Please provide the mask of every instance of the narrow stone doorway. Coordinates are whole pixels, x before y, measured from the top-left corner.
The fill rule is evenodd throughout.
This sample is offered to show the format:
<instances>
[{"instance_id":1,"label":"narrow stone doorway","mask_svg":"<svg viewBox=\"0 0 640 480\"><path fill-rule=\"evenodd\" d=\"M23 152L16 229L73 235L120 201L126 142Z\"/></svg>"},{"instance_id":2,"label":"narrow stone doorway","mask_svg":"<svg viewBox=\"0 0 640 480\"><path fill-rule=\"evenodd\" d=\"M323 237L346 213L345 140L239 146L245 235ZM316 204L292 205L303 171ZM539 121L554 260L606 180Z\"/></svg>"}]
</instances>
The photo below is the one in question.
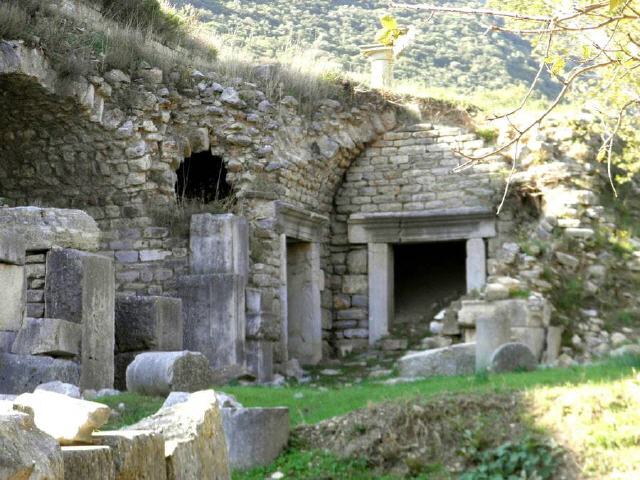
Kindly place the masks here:
<instances>
[{"instance_id":1,"label":"narrow stone doorway","mask_svg":"<svg viewBox=\"0 0 640 480\"><path fill-rule=\"evenodd\" d=\"M409 336L424 335L428 330L429 323L440 309L465 293L467 288L466 269L466 241L461 241L400 244L394 245L394 314L389 325L391 333Z\"/></svg>"},{"instance_id":2,"label":"narrow stone doorway","mask_svg":"<svg viewBox=\"0 0 640 480\"><path fill-rule=\"evenodd\" d=\"M322 356L322 335L319 272L319 253L318 244L287 238L286 247L286 277L287 299L287 318L288 358L295 358L302 364L310 365L318 363Z\"/></svg>"}]
</instances>

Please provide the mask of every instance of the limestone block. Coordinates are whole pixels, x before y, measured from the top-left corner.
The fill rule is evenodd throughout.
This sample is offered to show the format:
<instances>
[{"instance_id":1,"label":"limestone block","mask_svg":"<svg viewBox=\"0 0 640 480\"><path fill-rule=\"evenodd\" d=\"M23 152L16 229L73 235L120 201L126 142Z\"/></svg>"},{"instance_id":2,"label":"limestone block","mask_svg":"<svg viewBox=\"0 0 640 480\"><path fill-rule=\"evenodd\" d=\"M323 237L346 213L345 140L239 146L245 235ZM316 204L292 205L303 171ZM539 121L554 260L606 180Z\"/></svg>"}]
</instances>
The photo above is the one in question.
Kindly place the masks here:
<instances>
[{"instance_id":1,"label":"limestone block","mask_svg":"<svg viewBox=\"0 0 640 480\"><path fill-rule=\"evenodd\" d=\"M80 354L80 345L82 334L81 325L63 320L51 318L27 318L23 326L19 331L12 347L12 354L33 355L42 354L56 357L61 356L68 357Z\"/></svg>"},{"instance_id":2,"label":"limestone block","mask_svg":"<svg viewBox=\"0 0 640 480\"><path fill-rule=\"evenodd\" d=\"M199 352L182 351L178 352L145 352L137 355L132 363L126 368L126 380L127 390L146 395L166 396L172 391L183 391L192 392L209 387L212 382L212 372L206 357Z\"/></svg>"},{"instance_id":3,"label":"limestone block","mask_svg":"<svg viewBox=\"0 0 640 480\"><path fill-rule=\"evenodd\" d=\"M490 370L495 373L500 373L525 370L530 371L535 369L538 363L532 351L527 346L522 343L514 342L510 342L499 347L492 356L490 364Z\"/></svg>"},{"instance_id":4,"label":"limestone block","mask_svg":"<svg viewBox=\"0 0 640 480\"><path fill-rule=\"evenodd\" d=\"M481 238L473 238L466 241L466 276L467 292L479 290L485 285L486 279L486 248L484 240Z\"/></svg>"},{"instance_id":5,"label":"limestone block","mask_svg":"<svg viewBox=\"0 0 640 480\"><path fill-rule=\"evenodd\" d=\"M289 413L288 408L241 408L237 409L222 408L222 416L224 429L229 455L229 461L231 468L241 470L268 465L276 459L287 445L289 437Z\"/></svg>"},{"instance_id":6,"label":"limestone block","mask_svg":"<svg viewBox=\"0 0 640 480\"><path fill-rule=\"evenodd\" d=\"M183 346L183 328L182 303L180 299L176 298L153 296L140 296L124 294L117 294L115 308L115 341L117 353L148 350L173 351L181 350Z\"/></svg>"},{"instance_id":7,"label":"limestone block","mask_svg":"<svg viewBox=\"0 0 640 480\"><path fill-rule=\"evenodd\" d=\"M481 300L463 300L461 308L458 313L458 324L463 327L475 327L476 323L479 318L491 318L497 315L495 305Z\"/></svg>"},{"instance_id":8,"label":"limestone block","mask_svg":"<svg viewBox=\"0 0 640 480\"><path fill-rule=\"evenodd\" d=\"M5 352L10 353L12 347L18 332L12 331L0 331L0 352Z\"/></svg>"},{"instance_id":9,"label":"limestone block","mask_svg":"<svg viewBox=\"0 0 640 480\"><path fill-rule=\"evenodd\" d=\"M238 274L245 277L248 273L248 226L245 219L231 214L216 215L208 214L199 214L191 216L190 239L190 248L191 270L192 274L228 273Z\"/></svg>"},{"instance_id":10,"label":"limestone block","mask_svg":"<svg viewBox=\"0 0 640 480\"><path fill-rule=\"evenodd\" d=\"M0 263L19 265L24 265L25 261L25 250L24 241L22 237L12 231L6 231L3 226L3 230L0 234Z\"/></svg>"},{"instance_id":11,"label":"limestone block","mask_svg":"<svg viewBox=\"0 0 640 480\"><path fill-rule=\"evenodd\" d=\"M529 347L529 348L539 362L544 350L546 333L545 329L541 327L512 327L513 340L524 344Z\"/></svg>"},{"instance_id":12,"label":"limestone block","mask_svg":"<svg viewBox=\"0 0 640 480\"><path fill-rule=\"evenodd\" d=\"M114 329L115 289L114 266L111 258L70 249L62 249L54 248L47 255L45 291L46 314L50 318L61 318L82 325L81 379L80 385L81 389L94 389L109 388L113 387L114 371Z\"/></svg>"},{"instance_id":13,"label":"limestone block","mask_svg":"<svg viewBox=\"0 0 640 480\"><path fill-rule=\"evenodd\" d=\"M489 367L492 354L500 346L511 341L511 327L509 319L501 316L484 317L480 316L476 322L476 348L475 365L476 371L483 371Z\"/></svg>"},{"instance_id":14,"label":"limestone block","mask_svg":"<svg viewBox=\"0 0 640 480\"><path fill-rule=\"evenodd\" d=\"M562 341L562 335L565 327L559 326L550 326L547 328L546 341L546 348L543 357L543 363L549 363L554 362L558 357L560 353Z\"/></svg>"},{"instance_id":15,"label":"limestone block","mask_svg":"<svg viewBox=\"0 0 640 480\"><path fill-rule=\"evenodd\" d=\"M80 210L31 207L0 208L0 225L10 225L12 230L23 238L23 249L28 250L47 250L55 246L67 248L73 248L88 251L94 251L99 248L100 232L94 219L85 212Z\"/></svg>"},{"instance_id":16,"label":"limestone block","mask_svg":"<svg viewBox=\"0 0 640 480\"><path fill-rule=\"evenodd\" d=\"M165 456L167 480L199 479L222 480L230 480L230 472L227 449L220 410L215 392L210 390L193 393L186 402L163 408L153 415L129 427L133 430L150 430L161 434L165 441Z\"/></svg>"},{"instance_id":17,"label":"limestone block","mask_svg":"<svg viewBox=\"0 0 640 480\"><path fill-rule=\"evenodd\" d=\"M419 377L427 377L441 375L447 376L472 374L475 370L475 353L476 345L473 343L463 343L446 347L408 354L400 358L398 362L400 376L412 378Z\"/></svg>"},{"instance_id":18,"label":"limestone block","mask_svg":"<svg viewBox=\"0 0 640 480\"><path fill-rule=\"evenodd\" d=\"M266 312L252 313L250 312L246 314L246 337L253 339L260 339L277 340L280 335L280 326L275 315Z\"/></svg>"},{"instance_id":19,"label":"limestone block","mask_svg":"<svg viewBox=\"0 0 640 480\"><path fill-rule=\"evenodd\" d=\"M109 407L103 404L72 398L65 395L43 390L37 390L33 393L26 393L19 396L14 400L15 409L29 408L33 410L35 425L40 429L57 440L61 445L67 445L79 442L89 442L93 431L98 429L108 421L111 411Z\"/></svg>"},{"instance_id":20,"label":"limestone block","mask_svg":"<svg viewBox=\"0 0 640 480\"><path fill-rule=\"evenodd\" d=\"M5 408L0 407L0 478L12 480L61 480L65 479L62 454L60 447L55 439L40 430L35 426L33 416L27 413L13 411L10 402Z\"/></svg>"},{"instance_id":21,"label":"limestone block","mask_svg":"<svg viewBox=\"0 0 640 480\"><path fill-rule=\"evenodd\" d=\"M65 446L61 448L64 461L64 480L115 480L115 473L114 464L111 449L107 446Z\"/></svg>"},{"instance_id":22,"label":"limestone block","mask_svg":"<svg viewBox=\"0 0 640 480\"><path fill-rule=\"evenodd\" d=\"M245 337L245 317L244 280L242 276L233 274L209 274L207 275L192 275L179 277L177 282L178 296L182 299L184 324L184 348L194 351L202 352L208 359L213 368L220 368L225 366L244 363L243 357Z\"/></svg>"},{"instance_id":23,"label":"limestone block","mask_svg":"<svg viewBox=\"0 0 640 480\"><path fill-rule=\"evenodd\" d=\"M94 441L101 445L110 447L113 459L115 474L115 480L166 480L166 471L164 459L164 440L162 436L154 432L133 430L120 430L118 431L111 431L95 432L92 437Z\"/></svg>"},{"instance_id":24,"label":"limestone block","mask_svg":"<svg viewBox=\"0 0 640 480\"><path fill-rule=\"evenodd\" d=\"M246 342L245 352L247 369L257 378L258 382L263 383L270 382L273 378L273 343L265 340L250 340Z\"/></svg>"},{"instance_id":25,"label":"limestone block","mask_svg":"<svg viewBox=\"0 0 640 480\"><path fill-rule=\"evenodd\" d=\"M367 274L367 269L368 253L366 249L360 249L358 250L354 250L349 252L347 256L347 266L349 273L354 274Z\"/></svg>"},{"instance_id":26,"label":"limestone block","mask_svg":"<svg viewBox=\"0 0 640 480\"><path fill-rule=\"evenodd\" d=\"M32 391L40 384L56 380L77 385L80 379L80 370L79 365L70 360L58 359L44 356L18 355L3 353L0 357L0 393L19 394Z\"/></svg>"},{"instance_id":27,"label":"limestone block","mask_svg":"<svg viewBox=\"0 0 640 480\"><path fill-rule=\"evenodd\" d=\"M56 393L80 400L81 396L80 389L75 385L58 381L53 381L51 382L47 382L39 385L35 388L34 392L41 391L47 391Z\"/></svg>"},{"instance_id":28,"label":"limestone block","mask_svg":"<svg viewBox=\"0 0 640 480\"><path fill-rule=\"evenodd\" d=\"M7 331L16 331L20 329L25 314L26 302L27 279L24 266L6 264L0 263L0 330Z\"/></svg>"}]
</instances>

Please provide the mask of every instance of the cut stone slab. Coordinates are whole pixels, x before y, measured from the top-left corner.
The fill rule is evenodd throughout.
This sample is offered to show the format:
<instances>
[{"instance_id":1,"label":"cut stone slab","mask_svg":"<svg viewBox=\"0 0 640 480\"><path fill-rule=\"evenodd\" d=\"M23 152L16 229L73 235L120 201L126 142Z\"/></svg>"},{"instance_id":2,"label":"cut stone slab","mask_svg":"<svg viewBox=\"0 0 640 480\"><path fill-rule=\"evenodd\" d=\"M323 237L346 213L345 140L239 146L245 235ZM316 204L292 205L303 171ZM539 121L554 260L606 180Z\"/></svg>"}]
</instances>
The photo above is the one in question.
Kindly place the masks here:
<instances>
[{"instance_id":1,"label":"cut stone slab","mask_svg":"<svg viewBox=\"0 0 640 480\"><path fill-rule=\"evenodd\" d=\"M80 345L82 334L82 329L80 325L60 319L46 318L27 318L18 333L12 348L12 353L26 355L37 355L42 354L57 357L68 357L80 354Z\"/></svg>"},{"instance_id":2,"label":"cut stone slab","mask_svg":"<svg viewBox=\"0 0 640 480\"><path fill-rule=\"evenodd\" d=\"M73 398L49 391L38 390L33 393L26 393L19 396L14 400L14 408L21 409L25 407L33 409L35 425L40 429L57 440L60 444L65 445L81 442L90 442L92 432L108 422L111 412L110 408L103 404Z\"/></svg>"},{"instance_id":3,"label":"cut stone slab","mask_svg":"<svg viewBox=\"0 0 640 480\"><path fill-rule=\"evenodd\" d=\"M145 352L137 355L132 363L127 367L126 376L127 390L145 395L166 396L172 391L183 391L192 392L210 387L213 374L206 357L199 352L182 351L178 352Z\"/></svg>"},{"instance_id":4,"label":"cut stone slab","mask_svg":"<svg viewBox=\"0 0 640 480\"><path fill-rule=\"evenodd\" d=\"M46 316L53 318L61 318L82 325L81 379L80 384L81 389L93 389L112 388L114 377L114 342L115 281L113 259L107 257L75 250L54 248L47 255L45 291Z\"/></svg>"},{"instance_id":5,"label":"cut stone slab","mask_svg":"<svg viewBox=\"0 0 640 480\"><path fill-rule=\"evenodd\" d=\"M111 449L107 446L65 446L61 448L64 461L64 480L113 480L116 478L114 464Z\"/></svg>"},{"instance_id":6,"label":"cut stone slab","mask_svg":"<svg viewBox=\"0 0 640 480\"><path fill-rule=\"evenodd\" d=\"M14 232L5 230L3 225L3 230L0 234L0 263L19 265L24 265L25 261L25 250L24 241L22 237Z\"/></svg>"},{"instance_id":7,"label":"cut stone slab","mask_svg":"<svg viewBox=\"0 0 640 480\"><path fill-rule=\"evenodd\" d=\"M245 352L247 368L257 379L261 383L270 382L273 378L273 343L268 341L252 340L246 341L246 348Z\"/></svg>"},{"instance_id":8,"label":"cut stone slab","mask_svg":"<svg viewBox=\"0 0 640 480\"><path fill-rule=\"evenodd\" d=\"M562 335L565 327L559 326L550 326L547 328L546 341L546 346L543 358L543 363L550 363L556 361L560 354L562 339Z\"/></svg>"},{"instance_id":9,"label":"cut stone slab","mask_svg":"<svg viewBox=\"0 0 640 480\"><path fill-rule=\"evenodd\" d=\"M172 351L183 350L183 332L182 301L177 298L154 296L142 296L123 294L117 294L115 308L115 340L117 353L151 350L162 351Z\"/></svg>"},{"instance_id":10,"label":"cut stone slab","mask_svg":"<svg viewBox=\"0 0 640 480\"><path fill-rule=\"evenodd\" d=\"M512 329L514 341L527 345L538 361L541 359L544 350L546 333L545 329L541 327L514 327Z\"/></svg>"},{"instance_id":11,"label":"cut stone slab","mask_svg":"<svg viewBox=\"0 0 640 480\"><path fill-rule=\"evenodd\" d=\"M52 392L67 396L76 399L80 399L81 397L80 389L76 386L71 384L65 383L58 381L52 381L54 382L49 382L39 385L33 392L41 391L45 391Z\"/></svg>"},{"instance_id":12,"label":"cut stone slab","mask_svg":"<svg viewBox=\"0 0 640 480\"><path fill-rule=\"evenodd\" d=\"M25 315L26 301L27 281L24 266L5 264L0 262L0 330L7 331L18 331L21 327Z\"/></svg>"},{"instance_id":13,"label":"cut stone slab","mask_svg":"<svg viewBox=\"0 0 640 480\"><path fill-rule=\"evenodd\" d=\"M464 343L441 348L408 354L400 358L398 362L401 377L412 378L419 377L464 375L474 373L475 369L475 355L476 343Z\"/></svg>"},{"instance_id":14,"label":"cut stone slab","mask_svg":"<svg viewBox=\"0 0 640 480\"><path fill-rule=\"evenodd\" d=\"M193 393L187 401L167 408L161 408L157 413L128 428L136 430L150 430L161 434L165 441L165 455L167 480L199 479L220 480L230 480L230 470L227 449L221 415L215 392L210 390Z\"/></svg>"},{"instance_id":15,"label":"cut stone slab","mask_svg":"<svg viewBox=\"0 0 640 480\"><path fill-rule=\"evenodd\" d=\"M0 225L10 225L13 232L22 237L24 250L47 250L55 246L67 248L74 248L87 251L96 251L99 247L100 231L94 219L85 212L80 210L30 207L0 208Z\"/></svg>"},{"instance_id":16,"label":"cut stone slab","mask_svg":"<svg viewBox=\"0 0 640 480\"><path fill-rule=\"evenodd\" d=\"M92 435L93 440L101 445L110 447L113 459L116 480L166 480L166 471L164 459L164 439L160 434L149 431L129 430L120 430L118 431L110 431L96 432Z\"/></svg>"},{"instance_id":17,"label":"cut stone slab","mask_svg":"<svg viewBox=\"0 0 640 480\"><path fill-rule=\"evenodd\" d=\"M222 416L224 429L229 455L230 468L240 470L269 465L276 459L287 445L289 437L289 413L288 408L241 408L237 409L222 408Z\"/></svg>"},{"instance_id":18,"label":"cut stone slab","mask_svg":"<svg viewBox=\"0 0 640 480\"><path fill-rule=\"evenodd\" d=\"M0 393L11 394L21 394L25 392L31 392L40 384L56 380L77 385L80 379L80 366L71 360L57 359L44 356L18 355L3 353L0 357Z\"/></svg>"},{"instance_id":19,"label":"cut stone slab","mask_svg":"<svg viewBox=\"0 0 640 480\"><path fill-rule=\"evenodd\" d=\"M227 273L238 274L246 278L248 271L248 227L246 219L232 214L215 215L211 214L197 214L191 216L190 235L190 247L191 271L195 274Z\"/></svg>"},{"instance_id":20,"label":"cut stone slab","mask_svg":"<svg viewBox=\"0 0 640 480\"><path fill-rule=\"evenodd\" d=\"M500 346L511 341L511 327L509 319L501 316L495 316L491 317L479 317L476 322L476 345L475 368L478 372L486 370L489 366L493 352Z\"/></svg>"},{"instance_id":21,"label":"cut stone slab","mask_svg":"<svg viewBox=\"0 0 640 480\"><path fill-rule=\"evenodd\" d=\"M18 332L12 331L0 331L0 352L10 353L14 342Z\"/></svg>"},{"instance_id":22,"label":"cut stone slab","mask_svg":"<svg viewBox=\"0 0 640 480\"><path fill-rule=\"evenodd\" d=\"M530 371L535 369L538 363L533 353L528 346L522 343L514 342L510 342L499 347L494 353L491 359L490 371L500 373L516 371Z\"/></svg>"},{"instance_id":23,"label":"cut stone slab","mask_svg":"<svg viewBox=\"0 0 640 480\"><path fill-rule=\"evenodd\" d=\"M11 410L8 405L7 408L0 408L0 478L14 480L63 480L67 478L64 474L63 458L60 447L55 439L40 430L35 426L33 416L29 414Z\"/></svg>"}]
</instances>

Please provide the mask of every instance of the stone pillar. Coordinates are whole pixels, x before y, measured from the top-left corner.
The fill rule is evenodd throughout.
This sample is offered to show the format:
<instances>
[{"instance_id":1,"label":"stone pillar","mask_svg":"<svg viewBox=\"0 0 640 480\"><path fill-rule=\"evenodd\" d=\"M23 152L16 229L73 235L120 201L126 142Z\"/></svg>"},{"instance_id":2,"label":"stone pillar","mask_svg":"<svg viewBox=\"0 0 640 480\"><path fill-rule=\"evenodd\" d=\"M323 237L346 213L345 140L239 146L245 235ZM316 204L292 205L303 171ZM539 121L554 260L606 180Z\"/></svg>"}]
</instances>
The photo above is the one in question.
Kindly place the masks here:
<instances>
[{"instance_id":1,"label":"stone pillar","mask_svg":"<svg viewBox=\"0 0 640 480\"><path fill-rule=\"evenodd\" d=\"M369 59L371 66L371 80L370 84L371 88L391 88L393 81L394 51L392 46L378 45L367 46L361 47L361 51L365 57Z\"/></svg>"},{"instance_id":2,"label":"stone pillar","mask_svg":"<svg viewBox=\"0 0 640 480\"><path fill-rule=\"evenodd\" d=\"M26 311L27 279L25 269L25 260L24 241L21 236L7 231L1 231L0 236L0 351L9 352L17 331L21 328Z\"/></svg>"},{"instance_id":3,"label":"stone pillar","mask_svg":"<svg viewBox=\"0 0 640 480\"><path fill-rule=\"evenodd\" d=\"M482 238L472 238L466 241L466 274L467 292L480 289L486 284L486 252L485 243Z\"/></svg>"},{"instance_id":4,"label":"stone pillar","mask_svg":"<svg viewBox=\"0 0 640 480\"><path fill-rule=\"evenodd\" d=\"M489 367L492 356L496 349L502 345L511 341L511 324L510 320L507 316L499 315L483 316L476 319L476 363L475 368L477 372L484 371Z\"/></svg>"},{"instance_id":5,"label":"stone pillar","mask_svg":"<svg viewBox=\"0 0 640 480\"><path fill-rule=\"evenodd\" d=\"M280 282L279 286L280 314L280 323L281 327L279 344L275 352L275 362L285 364L289 360L288 349L288 302L287 279L287 238L285 234L280 234L279 239L280 263Z\"/></svg>"},{"instance_id":6,"label":"stone pillar","mask_svg":"<svg viewBox=\"0 0 640 480\"><path fill-rule=\"evenodd\" d=\"M392 245L384 243L369 243L368 248L368 267L369 321L369 342L371 346L382 337L388 334L388 328L394 313L394 272L393 249Z\"/></svg>"}]
</instances>

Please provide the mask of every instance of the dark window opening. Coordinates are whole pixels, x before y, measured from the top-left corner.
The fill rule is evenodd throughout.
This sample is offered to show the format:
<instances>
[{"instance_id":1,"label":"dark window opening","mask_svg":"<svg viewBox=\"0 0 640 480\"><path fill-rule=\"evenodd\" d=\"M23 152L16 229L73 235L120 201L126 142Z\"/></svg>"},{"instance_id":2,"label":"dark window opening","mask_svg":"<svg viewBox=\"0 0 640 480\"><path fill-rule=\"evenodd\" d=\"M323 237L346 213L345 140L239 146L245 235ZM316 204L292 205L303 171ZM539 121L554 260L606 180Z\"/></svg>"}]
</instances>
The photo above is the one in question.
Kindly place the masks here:
<instances>
[{"instance_id":1,"label":"dark window opening","mask_svg":"<svg viewBox=\"0 0 640 480\"><path fill-rule=\"evenodd\" d=\"M421 335L427 332L429 323L440 310L461 296L466 292L466 245L464 241L453 241L416 244L402 244L394 246L394 290L395 314L390 329L403 329L404 333Z\"/></svg>"},{"instance_id":2,"label":"dark window opening","mask_svg":"<svg viewBox=\"0 0 640 480\"><path fill-rule=\"evenodd\" d=\"M231 194L231 188L226 179L226 169L222 157L212 155L209 151L194 154L184 160L176 172L177 178L175 189L178 202L181 203L187 200L196 200L204 203L208 203L226 198Z\"/></svg>"}]
</instances>

